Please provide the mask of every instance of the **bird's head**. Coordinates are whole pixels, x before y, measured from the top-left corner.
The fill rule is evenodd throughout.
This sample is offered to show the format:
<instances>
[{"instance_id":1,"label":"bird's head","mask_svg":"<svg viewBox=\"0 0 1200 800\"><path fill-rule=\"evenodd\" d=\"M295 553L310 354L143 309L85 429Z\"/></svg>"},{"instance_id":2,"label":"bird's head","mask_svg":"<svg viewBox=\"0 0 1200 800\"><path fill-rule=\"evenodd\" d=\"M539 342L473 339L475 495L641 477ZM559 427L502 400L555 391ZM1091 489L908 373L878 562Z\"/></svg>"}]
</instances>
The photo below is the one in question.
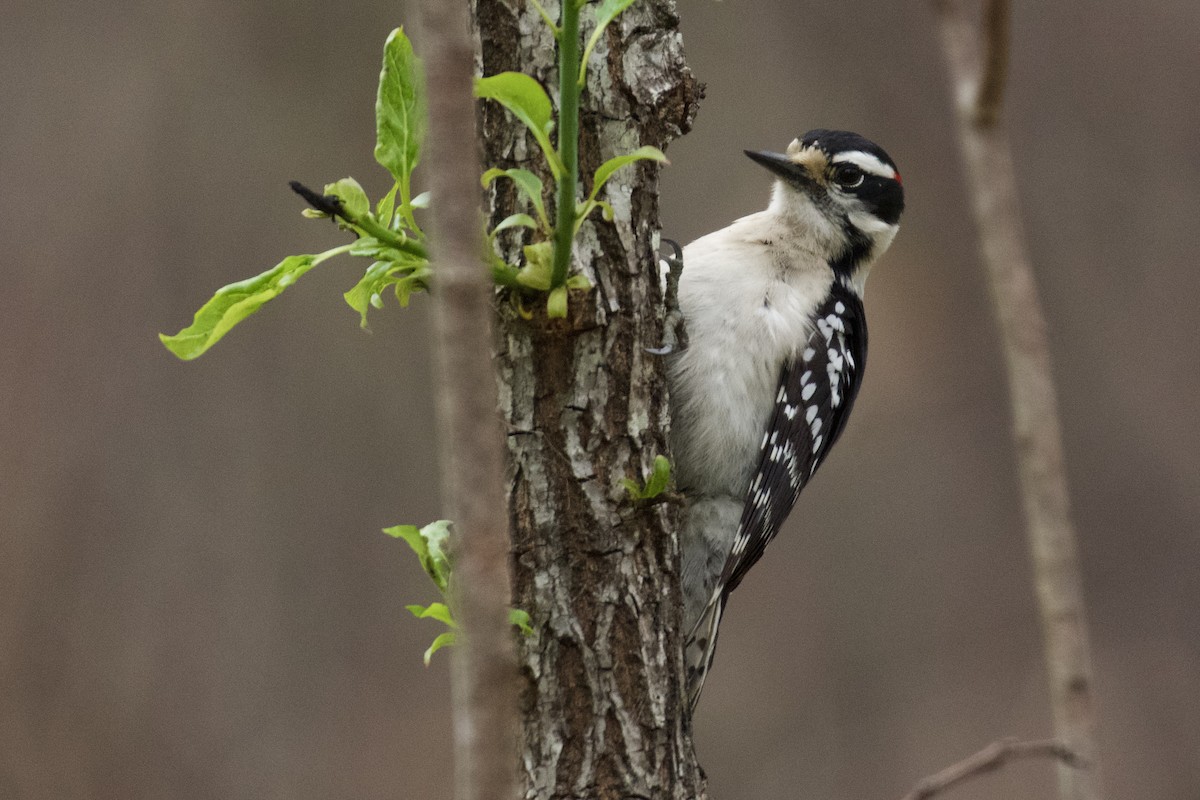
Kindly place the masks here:
<instances>
[{"instance_id":1,"label":"bird's head","mask_svg":"<svg viewBox=\"0 0 1200 800\"><path fill-rule=\"evenodd\" d=\"M746 151L746 155L775 174L778 179L771 206L772 210L787 217L794 217L798 226L807 228L806 235L817 237L830 251L833 267L852 273L882 253L894 238L904 206L904 195L900 175L893 161L881 147L853 132L816 129L793 141L784 153Z\"/></svg>"}]
</instances>

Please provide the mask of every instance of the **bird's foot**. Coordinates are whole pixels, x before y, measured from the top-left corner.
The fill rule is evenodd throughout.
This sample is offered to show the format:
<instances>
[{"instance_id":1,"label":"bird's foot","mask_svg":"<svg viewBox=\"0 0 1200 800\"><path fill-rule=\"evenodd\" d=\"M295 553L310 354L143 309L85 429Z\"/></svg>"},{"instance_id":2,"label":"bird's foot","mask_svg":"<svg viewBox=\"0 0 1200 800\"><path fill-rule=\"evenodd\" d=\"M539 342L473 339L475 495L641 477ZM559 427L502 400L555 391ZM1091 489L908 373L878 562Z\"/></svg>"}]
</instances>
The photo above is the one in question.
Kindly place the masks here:
<instances>
[{"instance_id":1,"label":"bird's foot","mask_svg":"<svg viewBox=\"0 0 1200 800\"><path fill-rule=\"evenodd\" d=\"M673 256L662 256L659 261L659 272L664 299L665 310L663 340L661 346L654 348L645 348L646 352L656 355L666 355L686 349L688 340L684 319L678 303L678 289L680 277L683 269L682 250L676 241L663 238L662 243L673 251Z\"/></svg>"}]
</instances>

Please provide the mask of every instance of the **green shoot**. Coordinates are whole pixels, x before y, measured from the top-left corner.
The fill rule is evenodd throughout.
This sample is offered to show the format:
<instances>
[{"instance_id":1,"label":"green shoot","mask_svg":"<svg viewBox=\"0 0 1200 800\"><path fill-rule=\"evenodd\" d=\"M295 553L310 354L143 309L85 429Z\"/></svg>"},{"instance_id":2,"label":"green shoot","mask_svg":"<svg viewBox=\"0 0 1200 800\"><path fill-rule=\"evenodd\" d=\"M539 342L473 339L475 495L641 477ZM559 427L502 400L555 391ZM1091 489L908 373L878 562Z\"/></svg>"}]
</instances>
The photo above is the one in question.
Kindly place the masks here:
<instances>
[{"instance_id":1,"label":"green shoot","mask_svg":"<svg viewBox=\"0 0 1200 800\"><path fill-rule=\"evenodd\" d=\"M659 497L667 488L670 482L671 468L669 460L665 456L659 455L655 458L651 474L643 486L631 479L623 479L622 483L632 501L639 503Z\"/></svg>"}]
</instances>

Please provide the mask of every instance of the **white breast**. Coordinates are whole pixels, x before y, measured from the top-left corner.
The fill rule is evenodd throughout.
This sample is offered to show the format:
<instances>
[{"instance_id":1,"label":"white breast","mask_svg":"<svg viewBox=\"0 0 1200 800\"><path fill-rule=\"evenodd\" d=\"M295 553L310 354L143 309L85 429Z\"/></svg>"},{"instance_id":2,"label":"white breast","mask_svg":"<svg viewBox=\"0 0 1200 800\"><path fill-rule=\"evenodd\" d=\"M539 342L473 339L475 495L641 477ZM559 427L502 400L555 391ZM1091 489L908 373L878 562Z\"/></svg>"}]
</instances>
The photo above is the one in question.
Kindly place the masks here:
<instances>
[{"instance_id":1,"label":"white breast","mask_svg":"<svg viewBox=\"0 0 1200 800\"><path fill-rule=\"evenodd\" d=\"M811 315L828 290L834 276L825 261L788 243L796 238L780 228L778 218L766 211L740 220L685 247L678 299L686 321L689 345L671 360L672 440L680 486L694 493L744 495L752 476L763 433L773 406L780 369L799 352L811 331Z\"/></svg>"}]
</instances>

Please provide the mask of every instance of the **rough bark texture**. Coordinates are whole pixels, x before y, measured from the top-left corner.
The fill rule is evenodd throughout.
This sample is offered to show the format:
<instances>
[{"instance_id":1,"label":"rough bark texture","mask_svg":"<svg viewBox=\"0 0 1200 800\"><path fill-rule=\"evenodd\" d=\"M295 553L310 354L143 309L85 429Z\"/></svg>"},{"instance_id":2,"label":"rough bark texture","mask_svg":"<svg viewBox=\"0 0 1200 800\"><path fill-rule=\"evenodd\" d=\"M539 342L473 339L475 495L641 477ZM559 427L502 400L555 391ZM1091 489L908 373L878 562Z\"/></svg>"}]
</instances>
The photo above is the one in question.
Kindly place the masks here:
<instances>
[{"instance_id":1,"label":"rough bark texture","mask_svg":"<svg viewBox=\"0 0 1200 800\"><path fill-rule=\"evenodd\" d=\"M1063 800L1099 800L1103 795L1097 744L1097 729L1090 650L1075 529L1072 523L1061 432L1046 323L1023 230L1011 149L999 112L1006 48L1007 3L994 1L985 5L988 57L981 63L978 35L956 0L940 0L934 4L940 16L942 39L956 94L959 137L1007 368L1013 426L1026 526L1041 617L1056 734L1091 763L1086 771L1060 764L1059 777Z\"/></svg>"},{"instance_id":2,"label":"rough bark texture","mask_svg":"<svg viewBox=\"0 0 1200 800\"><path fill-rule=\"evenodd\" d=\"M495 413L497 395L490 344L493 339L492 285L480 256L484 244L478 221L478 163L473 157L475 138L472 91L473 53L466 5L444 0L426 0L421 4L422 48L427 62L430 90L430 124L428 150L434 193L432 255L436 281L432 294L436 335L437 402L444 502L449 517L457 523L457 548L453 580L454 610L460 627L458 646L453 650L455 767L455 797L459 800L511 800L515 796L516 712L516 667L512 632L506 616L510 597L508 529L504 515L504 437Z\"/></svg>"},{"instance_id":3,"label":"rough bark texture","mask_svg":"<svg viewBox=\"0 0 1200 800\"><path fill-rule=\"evenodd\" d=\"M509 511L513 538L515 605L530 612L536 634L522 641L523 793L529 798L702 798L704 781L694 759L686 713L679 633L677 508L669 504L634 507L621 487L622 478L644 479L656 455L667 452L668 410L662 360L643 351L662 338L662 298L654 265L658 230L657 165L644 164L618 172L606 189L616 217L611 224L596 219L585 225L575 244L574 265L596 284L591 293L571 292L569 320L547 320L542 299L530 303L534 318L525 321L504 297L499 305L498 363L510 458ZM673 0L641 0L612 24L593 56L582 103L580 173L584 187L601 161L648 144L662 147L689 128L699 91L684 63ZM484 75L512 69L533 75L555 96L557 74L554 39L530 3L519 0L473 0ZM486 103L481 109L485 165L526 167L550 179L533 139L500 107ZM517 211L510 184L499 182L491 199L493 221ZM589 35L595 6L584 8L583 33ZM506 239L510 256L521 242Z\"/></svg>"}]
</instances>

